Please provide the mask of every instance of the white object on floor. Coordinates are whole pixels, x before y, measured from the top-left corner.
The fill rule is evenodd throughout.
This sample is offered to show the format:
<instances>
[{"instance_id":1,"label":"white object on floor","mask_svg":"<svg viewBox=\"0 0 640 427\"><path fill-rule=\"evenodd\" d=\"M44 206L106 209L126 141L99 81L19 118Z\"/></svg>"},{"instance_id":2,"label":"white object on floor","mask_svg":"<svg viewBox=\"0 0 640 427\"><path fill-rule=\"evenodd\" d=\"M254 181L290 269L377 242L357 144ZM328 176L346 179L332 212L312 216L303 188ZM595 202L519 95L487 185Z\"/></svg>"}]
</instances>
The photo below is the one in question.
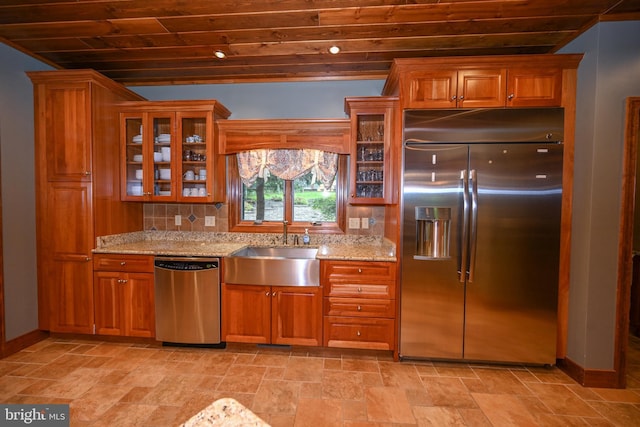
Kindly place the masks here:
<instances>
[{"instance_id":1,"label":"white object on floor","mask_svg":"<svg viewBox=\"0 0 640 427\"><path fill-rule=\"evenodd\" d=\"M234 399L230 398L223 398L217 400L185 422L179 427L197 427L220 426L234 426L243 427L247 426L266 427L270 426L252 412Z\"/></svg>"}]
</instances>

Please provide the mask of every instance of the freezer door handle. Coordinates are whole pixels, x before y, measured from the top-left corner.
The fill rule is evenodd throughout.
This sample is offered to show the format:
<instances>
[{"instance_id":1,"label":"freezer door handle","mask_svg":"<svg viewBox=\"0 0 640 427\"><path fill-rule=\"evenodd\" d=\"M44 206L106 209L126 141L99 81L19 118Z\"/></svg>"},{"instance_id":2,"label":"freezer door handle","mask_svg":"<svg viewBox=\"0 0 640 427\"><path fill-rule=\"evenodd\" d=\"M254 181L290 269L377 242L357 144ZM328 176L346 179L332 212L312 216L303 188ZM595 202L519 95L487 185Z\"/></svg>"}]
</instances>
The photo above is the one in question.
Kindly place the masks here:
<instances>
[{"instance_id":1,"label":"freezer door handle","mask_svg":"<svg viewBox=\"0 0 640 427\"><path fill-rule=\"evenodd\" d=\"M464 283L466 279L467 264L468 258L468 243L469 217L470 202L469 201L469 182L467 178L467 170L460 170L460 178L462 182L463 190L462 194L463 200L463 212L461 224L462 228L460 235L461 236L460 247L461 254L460 259L460 264L458 273L459 277L459 282Z\"/></svg>"},{"instance_id":2,"label":"freezer door handle","mask_svg":"<svg viewBox=\"0 0 640 427\"><path fill-rule=\"evenodd\" d=\"M469 244L470 248L469 275L468 282L472 283L474 279L475 264L476 258L477 236L478 198L478 187L476 170L470 170L469 185L471 196L471 227Z\"/></svg>"}]
</instances>

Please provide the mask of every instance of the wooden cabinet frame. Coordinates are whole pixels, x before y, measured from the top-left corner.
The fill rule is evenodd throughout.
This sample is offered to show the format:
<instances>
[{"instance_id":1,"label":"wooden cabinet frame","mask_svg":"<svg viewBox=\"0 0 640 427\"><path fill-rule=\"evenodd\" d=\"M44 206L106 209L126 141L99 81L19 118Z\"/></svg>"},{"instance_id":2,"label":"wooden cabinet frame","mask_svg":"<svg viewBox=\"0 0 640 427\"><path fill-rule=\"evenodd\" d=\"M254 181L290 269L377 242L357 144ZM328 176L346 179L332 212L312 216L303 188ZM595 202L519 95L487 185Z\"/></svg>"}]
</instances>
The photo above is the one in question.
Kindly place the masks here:
<instances>
[{"instance_id":1,"label":"wooden cabinet frame","mask_svg":"<svg viewBox=\"0 0 640 427\"><path fill-rule=\"evenodd\" d=\"M34 86L35 132L36 212L39 329L47 331L93 334L93 318L92 253L97 236L142 230L142 206L121 202L119 193L120 175L117 166L119 159L118 129L119 117L115 107L119 102L144 99L133 92L94 71L88 70L31 71L27 73Z\"/></svg>"}]
</instances>

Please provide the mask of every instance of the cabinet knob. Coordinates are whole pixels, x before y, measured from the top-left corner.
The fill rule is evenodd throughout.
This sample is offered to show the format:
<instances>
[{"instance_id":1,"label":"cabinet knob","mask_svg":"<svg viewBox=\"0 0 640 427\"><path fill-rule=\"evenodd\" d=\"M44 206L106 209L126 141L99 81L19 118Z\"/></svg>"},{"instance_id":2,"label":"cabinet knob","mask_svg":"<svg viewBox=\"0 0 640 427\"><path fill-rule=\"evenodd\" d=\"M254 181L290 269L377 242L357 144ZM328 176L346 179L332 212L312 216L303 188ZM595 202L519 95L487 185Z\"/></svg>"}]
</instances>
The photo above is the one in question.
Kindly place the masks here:
<instances>
[{"instance_id":1,"label":"cabinet knob","mask_svg":"<svg viewBox=\"0 0 640 427\"><path fill-rule=\"evenodd\" d=\"M362 288L360 287L359 287L357 288L357 292L360 292L358 293L362 292Z\"/></svg>"},{"instance_id":2,"label":"cabinet knob","mask_svg":"<svg viewBox=\"0 0 640 427\"><path fill-rule=\"evenodd\" d=\"M361 332L358 330L356 335L359 337L360 335L361 337Z\"/></svg>"},{"instance_id":3,"label":"cabinet knob","mask_svg":"<svg viewBox=\"0 0 640 427\"><path fill-rule=\"evenodd\" d=\"M272 296L271 294L272 297L276 297L277 293L278 292L273 291L275 292L272 292Z\"/></svg>"},{"instance_id":4,"label":"cabinet knob","mask_svg":"<svg viewBox=\"0 0 640 427\"><path fill-rule=\"evenodd\" d=\"M458 98L460 101L464 100L464 95L462 95Z\"/></svg>"},{"instance_id":5,"label":"cabinet knob","mask_svg":"<svg viewBox=\"0 0 640 427\"><path fill-rule=\"evenodd\" d=\"M512 100L515 96L512 92L511 94L509 94L507 98L509 99L507 100Z\"/></svg>"},{"instance_id":6,"label":"cabinet knob","mask_svg":"<svg viewBox=\"0 0 640 427\"><path fill-rule=\"evenodd\" d=\"M88 261L86 262L91 261L91 257L85 257L85 261Z\"/></svg>"},{"instance_id":7,"label":"cabinet knob","mask_svg":"<svg viewBox=\"0 0 640 427\"><path fill-rule=\"evenodd\" d=\"M357 307L357 311L361 311L362 310L361 306L358 305Z\"/></svg>"},{"instance_id":8,"label":"cabinet knob","mask_svg":"<svg viewBox=\"0 0 640 427\"><path fill-rule=\"evenodd\" d=\"M265 296L268 296L266 297L270 296L271 293L268 291L265 293Z\"/></svg>"},{"instance_id":9,"label":"cabinet knob","mask_svg":"<svg viewBox=\"0 0 640 427\"><path fill-rule=\"evenodd\" d=\"M121 266L125 266L126 265L126 261L121 261L120 264Z\"/></svg>"},{"instance_id":10,"label":"cabinet knob","mask_svg":"<svg viewBox=\"0 0 640 427\"><path fill-rule=\"evenodd\" d=\"M451 97L451 101L454 101L458 98L456 97L458 96L454 95Z\"/></svg>"},{"instance_id":11,"label":"cabinet knob","mask_svg":"<svg viewBox=\"0 0 640 427\"><path fill-rule=\"evenodd\" d=\"M362 273L362 269L360 268L358 268L358 273Z\"/></svg>"},{"instance_id":12,"label":"cabinet knob","mask_svg":"<svg viewBox=\"0 0 640 427\"><path fill-rule=\"evenodd\" d=\"M89 171L85 171L84 174L86 176L90 176L91 174L91 172Z\"/></svg>"}]
</instances>

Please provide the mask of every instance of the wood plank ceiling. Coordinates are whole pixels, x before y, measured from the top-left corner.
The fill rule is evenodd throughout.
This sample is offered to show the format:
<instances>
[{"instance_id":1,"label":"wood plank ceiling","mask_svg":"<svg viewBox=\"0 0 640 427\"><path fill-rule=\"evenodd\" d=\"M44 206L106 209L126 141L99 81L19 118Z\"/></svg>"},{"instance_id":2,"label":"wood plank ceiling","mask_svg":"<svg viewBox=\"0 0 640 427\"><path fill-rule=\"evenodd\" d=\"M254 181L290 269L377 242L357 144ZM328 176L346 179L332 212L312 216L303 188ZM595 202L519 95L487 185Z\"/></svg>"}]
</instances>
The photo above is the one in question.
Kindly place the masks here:
<instances>
[{"instance_id":1,"label":"wood plank ceiling","mask_svg":"<svg viewBox=\"0 0 640 427\"><path fill-rule=\"evenodd\" d=\"M0 5L0 41L59 68L66 69L92 68L123 84L139 85L248 82L335 79L385 79L393 58L436 56L552 53L600 20L640 19L640 0L275 0L261 1L239 0L1 0ZM338 55L329 54L328 49L334 45L342 49ZM222 51L227 55L225 59L215 58L214 51Z\"/></svg>"}]
</instances>

